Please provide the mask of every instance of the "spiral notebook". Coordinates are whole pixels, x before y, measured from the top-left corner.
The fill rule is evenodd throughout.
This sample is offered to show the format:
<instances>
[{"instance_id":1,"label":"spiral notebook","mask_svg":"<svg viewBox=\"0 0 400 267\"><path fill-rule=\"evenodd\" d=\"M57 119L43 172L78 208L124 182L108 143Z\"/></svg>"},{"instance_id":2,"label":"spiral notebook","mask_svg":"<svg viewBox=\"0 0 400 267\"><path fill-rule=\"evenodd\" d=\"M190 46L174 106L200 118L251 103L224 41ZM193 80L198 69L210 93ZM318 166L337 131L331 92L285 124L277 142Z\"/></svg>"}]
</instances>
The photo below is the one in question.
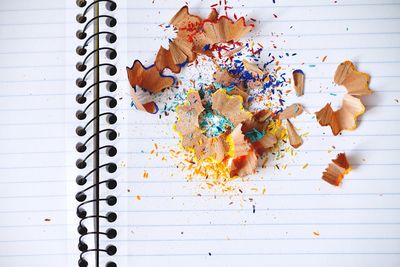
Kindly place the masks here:
<instances>
[{"instance_id":1,"label":"spiral notebook","mask_svg":"<svg viewBox=\"0 0 400 267\"><path fill-rule=\"evenodd\" d=\"M237 181L244 190L240 196L199 189L199 181L187 182L175 165L153 155L156 146L160 155L167 155L179 140L172 130L173 116L162 117L142 112L131 106L130 88L125 69L137 59L150 66L160 45L169 42L159 25L167 22L182 6L187 5L192 13L205 16L217 1L208 0L74 1L26 0L3 3L0 7L0 185L0 266L318 266L400 266L400 196L399 127L400 2L367 0L339 1L312 0L304 1L272 1L250 0L228 1L237 14L257 19L257 39L275 54L289 53L297 55L282 60L282 65L303 69L306 74L305 94L301 101L310 113L295 124L310 133L286 170L267 168L245 182ZM337 65L345 59L353 60L361 70L371 74L371 88L375 93L366 100L367 111L359 122L358 129L335 138L327 128L321 128L311 114L321 107L321 101L336 103L343 92L332 84L332 75ZM335 188L321 180L321 172L338 152L346 152L353 168L341 187ZM264 193L253 188L265 188Z\"/></svg>"}]
</instances>

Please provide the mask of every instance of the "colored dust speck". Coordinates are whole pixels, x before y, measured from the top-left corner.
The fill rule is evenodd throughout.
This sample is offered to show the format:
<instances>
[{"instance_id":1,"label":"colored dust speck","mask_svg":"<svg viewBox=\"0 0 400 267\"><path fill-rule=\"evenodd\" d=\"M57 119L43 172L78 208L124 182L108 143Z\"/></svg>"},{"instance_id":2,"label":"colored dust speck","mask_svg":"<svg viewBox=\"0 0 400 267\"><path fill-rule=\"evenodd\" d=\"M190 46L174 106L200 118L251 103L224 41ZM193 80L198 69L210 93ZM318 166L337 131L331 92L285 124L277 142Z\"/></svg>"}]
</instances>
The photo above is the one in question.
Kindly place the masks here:
<instances>
[{"instance_id":1,"label":"colored dust speck","mask_svg":"<svg viewBox=\"0 0 400 267\"><path fill-rule=\"evenodd\" d=\"M310 165L307 163L305 164L304 164L302 168L305 169Z\"/></svg>"},{"instance_id":2,"label":"colored dust speck","mask_svg":"<svg viewBox=\"0 0 400 267\"><path fill-rule=\"evenodd\" d=\"M144 170L143 173L143 177L144 179L148 179L149 177L149 172L146 170Z\"/></svg>"},{"instance_id":3,"label":"colored dust speck","mask_svg":"<svg viewBox=\"0 0 400 267\"><path fill-rule=\"evenodd\" d=\"M265 194L267 190L265 189L267 188L263 187L262 192L263 196Z\"/></svg>"},{"instance_id":4,"label":"colored dust speck","mask_svg":"<svg viewBox=\"0 0 400 267\"><path fill-rule=\"evenodd\" d=\"M140 195L136 195L136 199L140 201L142 199Z\"/></svg>"},{"instance_id":5,"label":"colored dust speck","mask_svg":"<svg viewBox=\"0 0 400 267\"><path fill-rule=\"evenodd\" d=\"M320 236L320 233L317 231L313 231L313 235L316 236Z\"/></svg>"}]
</instances>

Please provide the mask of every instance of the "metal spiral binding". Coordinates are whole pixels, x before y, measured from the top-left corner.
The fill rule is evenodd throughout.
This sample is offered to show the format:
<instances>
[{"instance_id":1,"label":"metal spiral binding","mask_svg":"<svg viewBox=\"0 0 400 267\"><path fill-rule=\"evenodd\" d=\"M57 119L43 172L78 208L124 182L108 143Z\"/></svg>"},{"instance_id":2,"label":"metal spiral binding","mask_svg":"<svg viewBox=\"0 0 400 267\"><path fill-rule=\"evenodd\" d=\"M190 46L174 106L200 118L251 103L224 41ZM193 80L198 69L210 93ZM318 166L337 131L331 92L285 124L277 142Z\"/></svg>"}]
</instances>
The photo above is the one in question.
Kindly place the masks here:
<instances>
[{"instance_id":1,"label":"metal spiral binding","mask_svg":"<svg viewBox=\"0 0 400 267\"><path fill-rule=\"evenodd\" d=\"M103 180L100 176L100 170L104 169L109 173L116 173L117 165L112 162L100 164L100 152L104 150L109 157L114 157L117 153L117 149L112 145L100 145L100 136L105 135L108 140L113 142L117 137L116 131L110 128L101 129L100 122L104 117L109 124L116 124L117 116L111 112L101 112L104 100L109 109L116 108L117 101L114 97L101 94L105 89L109 92L113 92L117 89L117 85L113 80L100 79L100 71L105 69L109 76L114 76L118 70L112 63L100 63L100 53L104 53L109 60L114 60L117 56L116 50L109 46L100 47L100 38L104 36L108 44L116 43L117 37L112 31L100 31L100 21L105 20L105 25L109 28L115 27L117 21L114 17L100 13L100 5L104 1L107 11L113 11L118 7L113 0L99 0L93 1L89 4L84 0L76 0L77 5L85 11L76 16L77 22L85 26L76 32L77 39L85 40L83 44L76 48L76 53L84 59L76 64L76 69L81 72L85 72L83 77L76 79L76 85L85 90L76 96L76 102L86 106L75 113L78 120L87 120L84 126L77 126L76 131L77 135L83 137L87 134L87 129L93 126L93 134L87 137L85 141L76 144L76 150L83 154L86 150L89 142L93 142L93 149L75 162L78 169L83 169L87 167L87 161L91 158L93 162L92 168L84 175L78 175L75 182L80 186L85 186L89 178L92 177L93 183L78 192L75 197L80 203L77 208L77 215L80 219L79 225L77 229L80 235L78 247L81 252L78 263L80 267L90 266L85 257L88 253L95 253L95 266L99 267L100 254L105 253L110 256L116 254L117 248L113 245L109 245L104 248L100 247L100 236L104 235L109 239L116 238L117 232L113 227L105 230L100 229L100 221L105 220L113 223L117 218L117 214L111 211L106 214L99 214L100 203L104 202L111 206L116 204L117 198L111 195L102 198L100 190L103 185L111 190L116 188L118 182L114 179ZM83 239L93 236L95 247L90 249ZM94 221L94 231L89 231L85 224L89 221ZM105 267L117 267L116 263L109 260ZM92 102L87 100L87 95L90 90L93 96ZM87 192L92 192L93 198L87 200ZM93 43L93 50L88 53L88 46ZM94 117L87 119L89 109ZM89 76L93 76L93 83L88 82ZM93 17L88 19L89 12L93 12ZM88 62L93 62L93 66L88 68ZM88 32L92 27L93 32L90 36Z\"/></svg>"}]
</instances>

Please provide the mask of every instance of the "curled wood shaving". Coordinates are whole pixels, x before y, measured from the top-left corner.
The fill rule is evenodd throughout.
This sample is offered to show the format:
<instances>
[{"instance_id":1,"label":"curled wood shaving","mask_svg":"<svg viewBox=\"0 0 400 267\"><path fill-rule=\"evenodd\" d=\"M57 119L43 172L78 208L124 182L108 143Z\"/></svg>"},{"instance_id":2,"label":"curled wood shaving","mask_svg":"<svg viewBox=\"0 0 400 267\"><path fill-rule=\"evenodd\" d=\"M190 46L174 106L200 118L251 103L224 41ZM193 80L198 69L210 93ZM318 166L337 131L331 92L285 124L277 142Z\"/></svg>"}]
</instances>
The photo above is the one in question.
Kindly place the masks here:
<instances>
[{"instance_id":1,"label":"curled wood shaving","mask_svg":"<svg viewBox=\"0 0 400 267\"><path fill-rule=\"evenodd\" d=\"M334 81L339 85L343 85L347 89L348 93L354 96L361 96L370 95L372 92L369 87L370 76L365 73L357 71L355 65L350 61L345 61L338 66L334 76Z\"/></svg>"},{"instance_id":2,"label":"curled wood shaving","mask_svg":"<svg viewBox=\"0 0 400 267\"><path fill-rule=\"evenodd\" d=\"M234 86L227 94L231 96L235 96L234 95L242 97L244 103L245 102L246 102L249 96L248 94L242 86Z\"/></svg>"},{"instance_id":3,"label":"curled wood shaving","mask_svg":"<svg viewBox=\"0 0 400 267\"><path fill-rule=\"evenodd\" d=\"M239 123L232 132L231 135L232 140L233 144L233 158L236 158L245 155L247 155L250 148L250 147L249 143L245 140L245 137L241 130L242 126L242 123Z\"/></svg>"},{"instance_id":4,"label":"curled wood shaving","mask_svg":"<svg viewBox=\"0 0 400 267\"><path fill-rule=\"evenodd\" d=\"M357 71L355 65L350 61L345 61L338 66L334 76L334 80L337 84L345 86L348 92L349 93L344 95L341 108L336 111L333 111L331 105L328 103L319 111L315 113L318 121L321 126L330 126L334 135L338 135L343 130L354 130L357 126L356 121L357 117L365 112L365 107L359 97L371 94L372 92L368 86L370 78L368 74Z\"/></svg>"},{"instance_id":5,"label":"curled wood shaving","mask_svg":"<svg viewBox=\"0 0 400 267\"><path fill-rule=\"evenodd\" d=\"M187 102L184 104L177 107L176 111L178 120L175 122L174 128L179 134L181 138L181 143L184 149L191 149L195 150L197 156L201 156L201 152L206 144L205 136L203 135L201 130L199 126L198 118L200 114L204 109L202 105L200 97L197 91L192 91L187 93Z\"/></svg>"},{"instance_id":6,"label":"curled wood shaving","mask_svg":"<svg viewBox=\"0 0 400 267\"><path fill-rule=\"evenodd\" d=\"M170 21L169 24L173 26L177 29L177 33L175 38L169 43L169 47L170 48L166 49L161 46L158 52L156 57L155 64L158 70L162 71L166 68L170 69L173 73L179 73L181 69L181 66L189 62L192 62L196 57L193 51L193 45L191 40L191 36L197 32L201 24L202 20L199 16L190 15L188 6L183 6L174 16Z\"/></svg>"},{"instance_id":7,"label":"curled wood shaving","mask_svg":"<svg viewBox=\"0 0 400 267\"><path fill-rule=\"evenodd\" d=\"M346 157L345 153L339 153L336 158L332 160L332 163L330 163L323 173L322 178L325 181L335 186L339 186L342 181L344 177L344 175L348 174L351 170L351 167Z\"/></svg>"},{"instance_id":8,"label":"curled wood shaving","mask_svg":"<svg viewBox=\"0 0 400 267\"><path fill-rule=\"evenodd\" d=\"M248 132L254 129L255 129L260 132L266 132L268 125L269 119L272 118L273 112L269 109L264 109L254 113L253 112L253 116L249 119L244 122L242 127L242 131L244 132Z\"/></svg>"},{"instance_id":9,"label":"curled wood shaving","mask_svg":"<svg viewBox=\"0 0 400 267\"><path fill-rule=\"evenodd\" d=\"M244 67L253 77L258 77L256 78L262 79L264 75L264 71L260 69L257 65L251 63L244 59L242 62Z\"/></svg>"},{"instance_id":10,"label":"curled wood shaving","mask_svg":"<svg viewBox=\"0 0 400 267\"><path fill-rule=\"evenodd\" d=\"M261 156L267 152L277 144L277 139L275 135L268 133L266 133L261 139L253 143L252 146L255 150L257 153L257 154Z\"/></svg>"},{"instance_id":11,"label":"curled wood shaving","mask_svg":"<svg viewBox=\"0 0 400 267\"><path fill-rule=\"evenodd\" d=\"M231 161L230 166L230 176L233 177L237 176L242 177L249 175L254 173L257 167L257 156L254 150L250 149L247 155L244 155L236 158Z\"/></svg>"},{"instance_id":12,"label":"curled wood shaving","mask_svg":"<svg viewBox=\"0 0 400 267\"><path fill-rule=\"evenodd\" d=\"M164 89L170 87L174 84L175 80L173 76L168 76L164 75L158 71L154 65L146 68L142 64L139 60L135 60L131 68L127 68L128 79L131 86L134 88L138 86L150 92L154 93L159 92Z\"/></svg>"},{"instance_id":13,"label":"curled wood shaving","mask_svg":"<svg viewBox=\"0 0 400 267\"><path fill-rule=\"evenodd\" d=\"M252 114L243 108L243 101L242 97L238 96L229 96L224 89L218 89L212 96L212 109L217 112L221 115L225 116L235 127L240 123L250 118L251 118Z\"/></svg>"},{"instance_id":14,"label":"curled wood shaving","mask_svg":"<svg viewBox=\"0 0 400 267\"><path fill-rule=\"evenodd\" d=\"M228 87L233 86L238 84L238 79L232 76L227 69L218 69L213 75L214 80L219 84L225 87Z\"/></svg>"},{"instance_id":15,"label":"curled wood shaving","mask_svg":"<svg viewBox=\"0 0 400 267\"><path fill-rule=\"evenodd\" d=\"M321 126L330 126L334 135L338 135L342 130L353 130L357 127L356 122L357 117L364 113L365 108L360 99L352 96L348 94L346 94L343 99L342 103L342 107L336 111L334 111L329 103L323 108L319 111L315 113L318 121Z\"/></svg>"}]
</instances>

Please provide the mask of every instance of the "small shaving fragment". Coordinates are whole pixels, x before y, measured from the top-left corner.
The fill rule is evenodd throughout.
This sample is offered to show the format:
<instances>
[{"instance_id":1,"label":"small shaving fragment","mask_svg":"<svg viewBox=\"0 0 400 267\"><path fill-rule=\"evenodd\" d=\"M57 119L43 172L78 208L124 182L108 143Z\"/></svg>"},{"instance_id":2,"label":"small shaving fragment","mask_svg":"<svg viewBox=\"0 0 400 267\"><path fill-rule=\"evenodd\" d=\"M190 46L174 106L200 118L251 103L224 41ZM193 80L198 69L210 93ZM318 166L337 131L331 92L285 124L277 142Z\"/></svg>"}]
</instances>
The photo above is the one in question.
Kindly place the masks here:
<instances>
[{"instance_id":1,"label":"small shaving fragment","mask_svg":"<svg viewBox=\"0 0 400 267\"><path fill-rule=\"evenodd\" d=\"M153 101L152 101L145 103L141 103L141 102L137 96L135 90L131 88L131 91L130 89L132 103L136 108L136 109L140 110L145 111L152 114L156 114L158 111L159 110L157 104Z\"/></svg>"},{"instance_id":2,"label":"small shaving fragment","mask_svg":"<svg viewBox=\"0 0 400 267\"><path fill-rule=\"evenodd\" d=\"M235 85L237 85L238 81L236 78L232 77L228 70L226 69L219 69L214 73L213 77L216 82L221 85L225 87L229 87Z\"/></svg>"},{"instance_id":3,"label":"small shaving fragment","mask_svg":"<svg viewBox=\"0 0 400 267\"><path fill-rule=\"evenodd\" d=\"M232 88L229 92L227 92L228 95L233 96L241 96L243 100L243 102L246 102L249 96L248 94L243 87L233 86L233 90Z\"/></svg>"},{"instance_id":4,"label":"small shaving fragment","mask_svg":"<svg viewBox=\"0 0 400 267\"><path fill-rule=\"evenodd\" d=\"M293 74L293 79L295 91L297 96L301 96L304 95L304 85L305 77L304 73L301 69L297 69L293 71L292 76Z\"/></svg>"},{"instance_id":5,"label":"small shaving fragment","mask_svg":"<svg viewBox=\"0 0 400 267\"><path fill-rule=\"evenodd\" d=\"M298 148L299 147L303 144L303 140L302 139L298 134L295 128L292 123L291 123L289 119L286 120L288 134L289 138L290 145L294 148Z\"/></svg>"},{"instance_id":6,"label":"small shaving fragment","mask_svg":"<svg viewBox=\"0 0 400 267\"><path fill-rule=\"evenodd\" d=\"M339 153L336 158L332 160L332 163L330 163L323 173L322 178L325 181L335 186L339 186L342 181L344 177L344 175L348 174L351 170L351 167L346 157L345 153Z\"/></svg>"},{"instance_id":7,"label":"small shaving fragment","mask_svg":"<svg viewBox=\"0 0 400 267\"><path fill-rule=\"evenodd\" d=\"M262 78L264 75L264 71L260 69L257 65L251 63L244 59L242 62L243 62L244 69L251 73L253 77L257 77Z\"/></svg>"}]
</instances>

